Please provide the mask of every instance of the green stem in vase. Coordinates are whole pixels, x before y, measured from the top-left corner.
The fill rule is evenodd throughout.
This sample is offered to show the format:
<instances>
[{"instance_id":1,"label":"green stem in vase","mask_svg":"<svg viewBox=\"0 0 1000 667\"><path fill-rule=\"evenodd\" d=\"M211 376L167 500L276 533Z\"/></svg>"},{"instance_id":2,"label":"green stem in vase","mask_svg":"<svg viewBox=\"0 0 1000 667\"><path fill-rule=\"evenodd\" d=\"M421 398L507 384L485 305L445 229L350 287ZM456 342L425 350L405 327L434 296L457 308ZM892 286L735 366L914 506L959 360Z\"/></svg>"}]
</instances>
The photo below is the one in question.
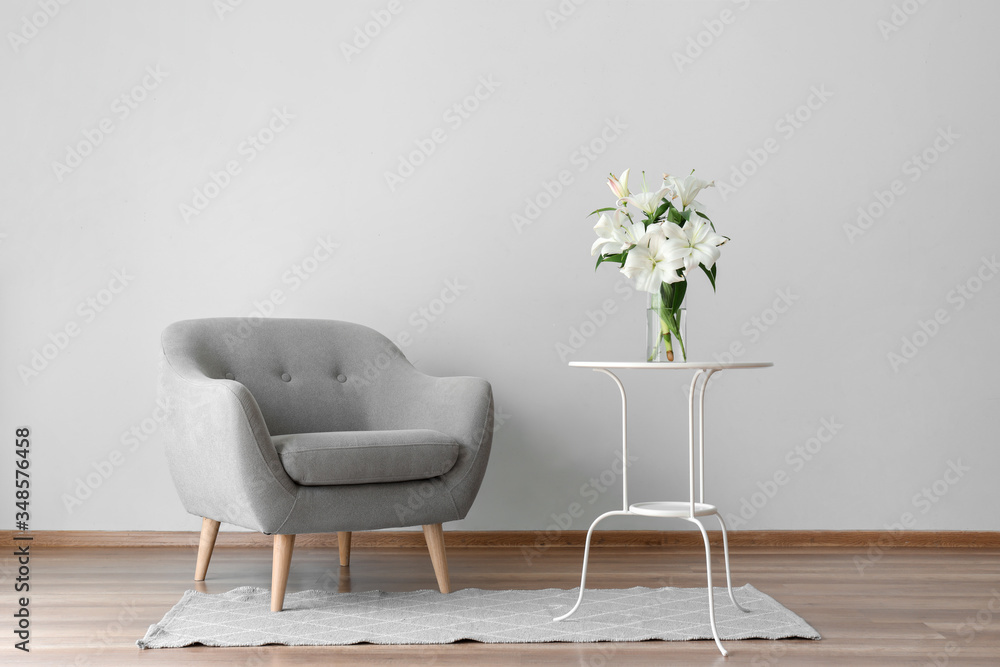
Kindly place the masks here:
<instances>
[{"instance_id":1,"label":"green stem in vase","mask_svg":"<svg viewBox=\"0 0 1000 667\"><path fill-rule=\"evenodd\" d=\"M657 321L650 321L648 362L653 362L659 359L662 351L667 361L686 361L686 351L682 328L683 324L682 306L686 290L686 282L681 281L676 283L663 283L657 291L651 294L649 307Z\"/></svg>"},{"instance_id":2,"label":"green stem in vase","mask_svg":"<svg viewBox=\"0 0 1000 667\"><path fill-rule=\"evenodd\" d=\"M680 319L680 310L674 312L674 314L677 330L676 338L680 348L681 360L686 362L687 358L684 342L679 332L681 324ZM667 356L672 362L672 354Z\"/></svg>"},{"instance_id":3,"label":"green stem in vase","mask_svg":"<svg viewBox=\"0 0 1000 667\"><path fill-rule=\"evenodd\" d=\"M662 296L662 289L651 294L650 303L650 309L656 312L659 323L658 332L654 345L650 346L647 362L652 362L656 360L658 356L661 343L665 345L665 350L672 351L668 324L666 318L667 314L666 309L666 303Z\"/></svg>"},{"instance_id":4,"label":"green stem in vase","mask_svg":"<svg viewBox=\"0 0 1000 667\"><path fill-rule=\"evenodd\" d=\"M670 340L671 334L680 346L681 360L686 360L686 353L681 332L681 318L680 314L686 293L687 281L681 281L672 284L664 283L660 288L661 316L661 328L666 326L667 354L668 361L674 361L675 356Z\"/></svg>"},{"instance_id":5,"label":"green stem in vase","mask_svg":"<svg viewBox=\"0 0 1000 667\"><path fill-rule=\"evenodd\" d=\"M674 357L671 335L671 328L669 324L672 314L665 304L660 306L659 310L660 324L660 337L663 342L666 355L668 361L673 361ZM678 342L680 342L680 337L678 336Z\"/></svg>"}]
</instances>

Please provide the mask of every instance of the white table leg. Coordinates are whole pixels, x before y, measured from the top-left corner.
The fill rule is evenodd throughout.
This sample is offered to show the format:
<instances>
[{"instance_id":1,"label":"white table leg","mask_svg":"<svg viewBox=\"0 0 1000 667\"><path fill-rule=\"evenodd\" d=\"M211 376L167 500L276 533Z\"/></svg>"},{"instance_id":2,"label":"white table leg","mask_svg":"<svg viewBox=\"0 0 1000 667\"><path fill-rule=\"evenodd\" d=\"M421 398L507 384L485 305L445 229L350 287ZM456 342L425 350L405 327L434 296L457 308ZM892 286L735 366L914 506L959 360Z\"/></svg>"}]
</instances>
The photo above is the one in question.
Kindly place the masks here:
<instances>
[{"instance_id":1,"label":"white table leg","mask_svg":"<svg viewBox=\"0 0 1000 667\"><path fill-rule=\"evenodd\" d=\"M552 620L556 621L560 621L567 618L577 611L581 604L583 599L585 587L587 570L592 533L599 522L611 516L622 515L630 515L631 513L627 511L616 510L605 513L598 517L593 523L588 531L586 538L585 550L579 594L575 605L569 612Z\"/></svg>"},{"instance_id":2,"label":"white table leg","mask_svg":"<svg viewBox=\"0 0 1000 667\"><path fill-rule=\"evenodd\" d=\"M570 617L580 607L584 595L590 545L593 532L598 523L610 516L627 516L633 514L629 511L628 492L628 482L627 471L628 467L627 430L627 399L625 389L619 378L609 370L602 368L593 369L606 374L614 381L620 392L622 411L622 456L623 464L622 477L623 509L618 511L611 511L601 515L593 522L588 531L586 538L584 558L581 579L580 589L577 601L573 608L567 613L552 620L560 621Z\"/></svg>"},{"instance_id":3,"label":"white table leg","mask_svg":"<svg viewBox=\"0 0 1000 667\"><path fill-rule=\"evenodd\" d=\"M749 613L749 610L741 606L736 600L732 588L729 557L727 534L727 528L721 514L716 514L721 526L723 541L727 584L729 596L734 605L744 613Z\"/></svg>"},{"instance_id":4,"label":"white table leg","mask_svg":"<svg viewBox=\"0 0 1000 667\"><path fill-rule=\"evenodd\" d=\"M701 522L696 517L686 517L686 520L696 524L700 530L705 544L708 594L710 623L714 639L717 646L723 656L728 656L728 653L722 644L716 626L714 610L714 594L712 580L712 571L709 538L706 530Z\"/></svg>"}]
</instances>

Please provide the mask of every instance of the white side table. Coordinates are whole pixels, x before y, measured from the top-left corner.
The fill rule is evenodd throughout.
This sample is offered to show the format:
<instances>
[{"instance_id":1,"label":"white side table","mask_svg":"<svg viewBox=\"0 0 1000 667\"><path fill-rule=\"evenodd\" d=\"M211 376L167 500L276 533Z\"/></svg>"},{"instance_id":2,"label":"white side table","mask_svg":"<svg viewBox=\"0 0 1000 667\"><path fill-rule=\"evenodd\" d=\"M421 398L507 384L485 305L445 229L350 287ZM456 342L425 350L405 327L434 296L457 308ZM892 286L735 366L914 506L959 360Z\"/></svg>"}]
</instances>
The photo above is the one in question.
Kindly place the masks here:
<instances>
[{"instance_id":1,"label":"white side table","mask_svg":"<svg viewBox=\"0 0 1000 667\"><path fill-rule=\"evenodd\" d=\"M698 525L705 544L707 573L709 616L714 639L723 656L728 655L720 640L715 622L710 547L706 529L698 517L717 516L722 529L728 593L733 604L742 611L747 612L736 600L732 591L726 527L723 519L716 507L704 502L704 397L708 382L715 373L723 370L763 368L773 366L771 362L736 362L732 363L694 362L631 363L626 362L569 362L571 367L589 368L606 374L612 378L620 390L622 401L622 447L623 461L628 461L627 448L627 401L624 385L611 369L630 369L668 371L695 370L689 392L689 498L685 501L662 501L629 503L628 494L627 466L623 466L622 480L623 490L623 508L602 514L594 521L587 533L579 597L574 607L567 613L553 620L560 621L572 616L580 606L584 597L589 550L594 529L603 520L611 516L645 516L683 519ZM695 441L695 415L696 393L698 406L697 429L697 455ZM696 457L698 473L698 501L695 500L695 481Z\"/></svg>"}]
</instances>

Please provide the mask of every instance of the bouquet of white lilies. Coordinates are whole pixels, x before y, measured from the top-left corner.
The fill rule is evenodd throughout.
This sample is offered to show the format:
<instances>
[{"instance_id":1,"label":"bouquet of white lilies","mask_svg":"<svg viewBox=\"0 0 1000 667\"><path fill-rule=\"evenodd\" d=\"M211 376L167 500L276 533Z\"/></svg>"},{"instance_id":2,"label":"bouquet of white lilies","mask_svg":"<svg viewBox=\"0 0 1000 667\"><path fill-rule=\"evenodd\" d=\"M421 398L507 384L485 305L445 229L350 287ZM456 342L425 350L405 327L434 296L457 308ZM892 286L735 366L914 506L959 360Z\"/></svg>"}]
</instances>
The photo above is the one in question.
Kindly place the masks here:
<instances>
[{"instance_id":1,"label":"bouquet of white lilies","mask_svg":"<svg viewBox=\"0 0 1000 667\"><path fill-rule=\"evenodd\" d=\"M629 169L618 178L611 174L608 184L617 198L616 206L596 210L591 215L600 214L595 230L599 238L592 246L592 255L598 255L597 266L604 262L617 262L622 273L632 280L636 288L651 294L650 309L657 313L659 324L656 340L651 342L648 352L650 362L657 357L657 350L663 350L668 360L673 361L675 357L672 337L678 343L681 362L687 358L680 317L686 292L688 272L697 267L704 271L715 290L719 247L730 239L716 233L714 225L695 198L704 188L714 186L714 182L709 182L696 178L693 171L683 178L664 174L661 186L655 190L648 190L643 172L643 192L631 193L628 185ZM635 219L629 205L638 210Z\"/></svg>"}]
</instances>

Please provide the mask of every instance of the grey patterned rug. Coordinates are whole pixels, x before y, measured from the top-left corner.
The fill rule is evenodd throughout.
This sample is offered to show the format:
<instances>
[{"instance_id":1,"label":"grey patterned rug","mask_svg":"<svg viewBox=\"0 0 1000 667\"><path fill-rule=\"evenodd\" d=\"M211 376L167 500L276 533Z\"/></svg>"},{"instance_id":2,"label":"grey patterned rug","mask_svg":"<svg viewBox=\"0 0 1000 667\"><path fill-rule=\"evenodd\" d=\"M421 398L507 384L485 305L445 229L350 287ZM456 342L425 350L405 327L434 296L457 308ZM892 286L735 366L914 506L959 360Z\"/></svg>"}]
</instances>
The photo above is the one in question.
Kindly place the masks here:
<instances>
[{"instance_id":1,"label":"grey patterned rug","mask_svg":"<svg viewBox=\"0 0 1000 667\"><path fill-rule=\"evenodd\" d=\"M137 643L140 648L180 647L198 643L210 646L310 645L389 644L444 644L466 639L487 643L575 642L712 639L705 588L674 588L588 589L580 609L569 619L556 623L552 619L572 608L579 589L499 590L463 589L444 596L437 591L336 593L316 590L287 594L282 613L270 613L268 589L244 587L213 595L190 591ZM820 635L800 617L748 584L734 590L737 600L751 612L743 613L734 607L723 587L714 590L717 626L722 640L799 638L820 639Z\"/></svg>"}]
</instances>

